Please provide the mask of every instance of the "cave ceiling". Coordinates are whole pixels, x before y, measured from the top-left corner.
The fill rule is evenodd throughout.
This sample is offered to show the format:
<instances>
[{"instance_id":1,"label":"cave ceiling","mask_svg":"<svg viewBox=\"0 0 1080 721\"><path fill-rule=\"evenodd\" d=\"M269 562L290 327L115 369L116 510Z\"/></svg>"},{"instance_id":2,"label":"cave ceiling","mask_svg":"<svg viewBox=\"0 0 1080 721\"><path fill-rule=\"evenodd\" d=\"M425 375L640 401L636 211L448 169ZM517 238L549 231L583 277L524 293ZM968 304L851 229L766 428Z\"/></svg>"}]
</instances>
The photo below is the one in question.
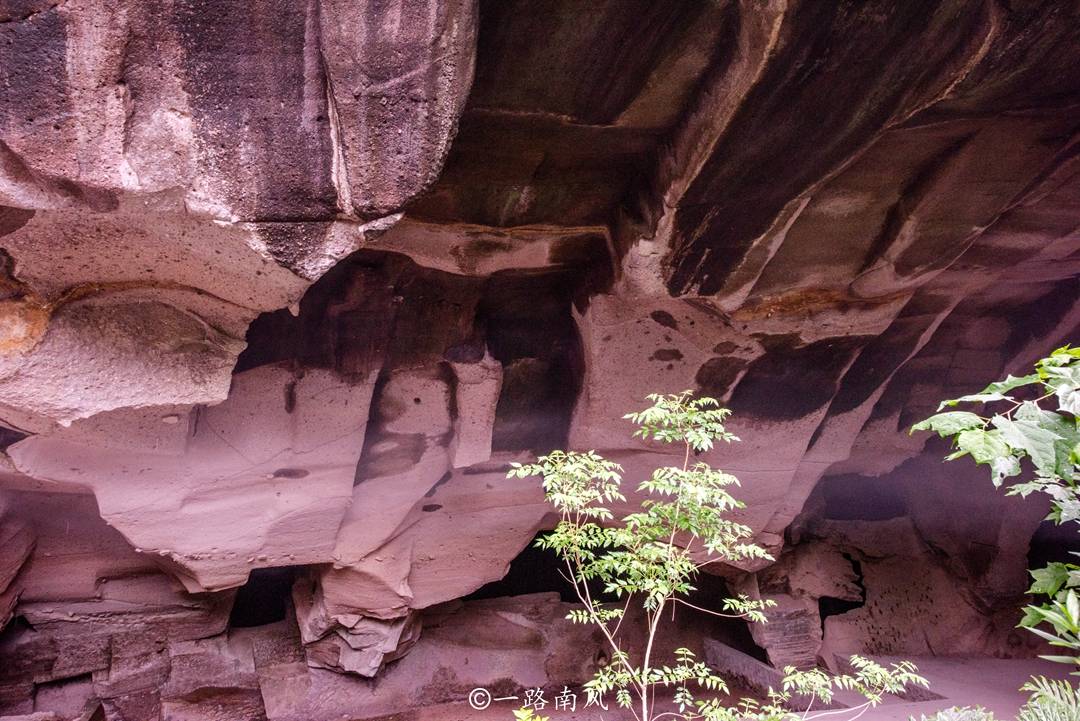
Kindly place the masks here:
<instances>
[{"instance_id":1,"label":"cave ceiling","mask_svg":"<svg viewBox=\"0 0 1080 721\"><path fill-rule=\"evenodd\" d=\"M646 393L692 390L722 399L741 442L706 457L742 480L740 518L779 561L715 572L783 599L793 617L814 616L796 658L834 651L1008 653L1011 613L1042 511L987 495L983 478L939 464L942 446L905 432L944 398L975 391L1080 334L1080 4L1055 0L908 2L573 0L214 0L0 0L0 540L0 625L15 618L0 652L34 660L0 672L0 711L30 712L40 685L93 674L92 691L113 718L145 718L198 703L178 650L122 649L118 628L166 637L208 656L230 629L229 604L256 571L290 568L292 634L278 639L281 655L230 678L242 705L279 719L340 715L324 687L406 663L415 644L452 643L451 622L429 614L493 581L552 518L538 486L504 478L508 464L556 447L600 450L639 478L667 455L634 438L623 414L641 407ZM817 598L851 596L854 576L844 588L793 587L791 579L862 554L863 609L830 618L822 637ZM882 623L870 608L902 592L965 608L919 642L904 635L922 609ZM277 699L267 683L289 670L315 678L308 694ZM901 578L911 563L926 564L925 590L905 589ZM789 653L766 635L756 639L778 664ZM484 625L485 605L461 622ZM47 642L79 637L68 653Z\"/></svg>"}]
</instances>

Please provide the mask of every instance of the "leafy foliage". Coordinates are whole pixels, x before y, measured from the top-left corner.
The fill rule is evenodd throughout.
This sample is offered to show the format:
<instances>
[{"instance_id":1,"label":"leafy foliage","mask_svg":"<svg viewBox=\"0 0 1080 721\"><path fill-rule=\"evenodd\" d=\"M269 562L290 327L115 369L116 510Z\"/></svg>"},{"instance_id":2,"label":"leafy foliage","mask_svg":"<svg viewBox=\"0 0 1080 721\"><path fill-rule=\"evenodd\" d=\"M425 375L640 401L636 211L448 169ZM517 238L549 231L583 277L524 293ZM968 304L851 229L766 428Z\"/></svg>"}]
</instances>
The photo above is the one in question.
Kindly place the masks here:
<instances>
[{"instance_id":1,"label":"leafy foliage","mask_svg":"<svg viewBox=\"0 0 1080 721\"><path fill-rule=\"evenodd\" d=\"M916 720L915 717L910 717L909 721L997 721L992 713L980 707L953 707L951 708L942 710L930 716L922 715Z\"/></svg>"},{"instance_id":2,"label":"leafy foliage","mask_svg":"<svg viewBox=\"0 0 1080 721\"><path fill-rule=\"evenodd\" d=\"M852 672L832 677L819 670L786 669L781 690L771 690L765 703L743 698L732 705L718 697L698 698L697 693L729 694L727 683L687 648L676 649L674 666L654 662L655 643L664 611L679 603L713 615L763 622L772 603L743 596L724 600L721 611L698 608L685 600L701 567L709 563L771 558L765 550L750 541L751 529L730 518L731 512L745 506L729 492L740 485L738 479L690 457L712 450L718 442L738 441L723 425L730 413L712 398L693 398L690 391L672 395L649 395L650 407L624 417L639 426L634 435L649 441L682 446L682 465L658 468L636 488L644 498L639 509L617 519L608 504L627 501L621 491L622 467L593 452L555 451L529 464L514 464L508 475L519 478L540 476L547 499L559 513L559 523L536 544L557 553L583 607L569 612L567 619L599 628L611 651L611 661L584 684L588 704L600 704L612 696L619 707L629 709L639 721L651 721L659 716L712 721L785 721L811 718L808 707L799 715L785 708L795 697L829 701L837 688L856 691L868 700L854 714L913 684L928 685L908 662L885 667L857 656L851 659ZM624 649L620 632L632 602L638 603L644 612L646 646L636 659ZM673 691L674 710L655 714L655 689L661 685ZM605 602L593 592L597 588L617 602ZM531 716L519 716L517 721L539 721Z\"/></svg>"},{"instance_id":3,"label":"leafy foliage","mask_svg":"<svg viewBox=\"0 0 1080 721\"><path fill-rule=\"evenodd\" d=\"M1021 688L1032 693L1029 700L1020 710L1016 721L1080 721L1080 692L1070 684L1061 680L1053 680L1042 677L1035 677Z\"/></svg>"},{"instance_id":4,"label":"leafy foliage","mask_svg":"<svg viewBox=\"0 0 1080 721\"><path fill-rule=\"evenodd\" d=\"M1036 492L1048 495L1052 504L1048 518L1059 524L1080 522L1080 348L1063 347L1037 362L1033 374L992 383L980 393L942 402L938 410L972 402L999 410L987 416L965 411L940 412L913 426L912 431L931 431L952 440L957 450L946 458L950 460L970 455L977 464L989 466L993 485L1002 487L1008 479L1028 475L1007 487L1006 494L1026 497ZM1059 562L1031 572L1034 581L1028 593L1048 597L1044 603L1027 607L1021 624L1053 645L1074 652L1068 655L1048 655L1043 658L1080 666L1080 595L1080 565ZM1035 398L1021 401L1009 393L1029 386Z\"/></svg>"},{"instance_id":5,"label":"leafy foliage","mask_svg":"<svg viewBox=\"0 0 1080 721\"><path fill-rule=\"evenodd\" d=\"M516 721L550 721L550 717L537 714L533 708L529 707L518 709L514 709L513 714Z\"/></svg>"}]
</instances>

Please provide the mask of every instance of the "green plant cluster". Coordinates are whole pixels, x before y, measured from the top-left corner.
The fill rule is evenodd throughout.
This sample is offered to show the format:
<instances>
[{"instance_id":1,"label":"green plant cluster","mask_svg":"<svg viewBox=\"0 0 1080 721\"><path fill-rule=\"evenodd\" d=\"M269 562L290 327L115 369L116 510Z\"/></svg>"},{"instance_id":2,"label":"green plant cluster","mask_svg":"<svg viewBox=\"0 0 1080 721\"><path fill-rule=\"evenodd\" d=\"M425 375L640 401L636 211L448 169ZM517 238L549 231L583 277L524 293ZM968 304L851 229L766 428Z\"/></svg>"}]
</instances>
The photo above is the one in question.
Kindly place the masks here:
<instances>
[{"instance_id":1,"label":"green plant cluster","mask_svg":"<svg viewBox=\"0 0 1080 721\"><path fill-rule=\"evenodd\" d=\"M1020 689L1031 694L1016 716L1016 721L1080 721L1080 692L1066 681L1041 677L1034 677ZM993 713L979 707L954 707L937 712L931 716L922 715L917 719L911 716L909 721L997 721Z\"/></svg>"},{"instance_id":2,"label":"green plant cluster","mask_svg":"<svg viewBox=\"0 0 1080 721\"><path fill-rule=\"evenodd\" d=\"M676 649L674 665L656 663L656 642L664 615L677 604L715 615L764 622L771 602L741 596L723 601L722 610L698 608L686 600L698 571L707 564L771 558L765 550L751 542L752 529L732 519L732 512L745 506L730 493L739 485L738 479L695 459L718 443L738 441L723 425L731 413L712 398L694 398L690 390L676 395L649 395L650 407L624 417L638 426L634 436L675 447L679 464L657 468L636 489L643 499L634 511L617 518L611 504L627 502L622 492L622 467L594 452L555 451L527 464L513 464L509 477L540 477L547 498L559 514L559 524L536 545L555 552L565 567L564 577L573 585L582 607L569 612L567 619L598 628L609 647L611 661L584 684L589 706L610 698L640 721L668 718L715 721L810 721L813 702L830 701L838 688L860 693L867 701L850 711L852 717L881 702L886 693L899 693L911 685L928 685L909 662L883 666L865 658L851 657L851 672L833 677L819 670L786 669L781 689L770 689L767 700L731 699L726 681L685 648ZM631 603L638 603L643 613L644 651L633 655L625 649L623 627ZM656 688L667 687L673 694L670 710L657 713ZM515 712L519 721L544 721L530 708ZM797 698L807 705L795 713L789 706ZM835 712L820 712L835 720Z\"/></svg>"},{"instance_id":3,"label":"green plant cluster","mask_svg":"<svg viewBox=\"0 0 1080 721\"><path fill-rule=\"evenodd\" d=\"M983 414L964 410L940 412L913 426L912 431L931 431L952 440L957 450L946 457L949 461L969 455L977 464L989 466L992 482L997 488L1028 470L1027 479L1008 484L1006 494L1027 497L1035 492L1047 495L1052 503L1048 519L1060 524L1080 522L1080 348L1063 347L1037 362L1034 373L1021 377L1008 376L1005 380L991 384L980 393L942 402L938 411L964 403L984 405ZM1041 604L1028 606L1021 624L1054 646L1070 650L1069 655L1047 655L1043 658L1080 666L1080 565L1057 562L1031 572L1034 581L1028 593L1048 599ZM1033 390L1031 399L1017 399L1018 390Z\"/></svg>"}]
</instances>

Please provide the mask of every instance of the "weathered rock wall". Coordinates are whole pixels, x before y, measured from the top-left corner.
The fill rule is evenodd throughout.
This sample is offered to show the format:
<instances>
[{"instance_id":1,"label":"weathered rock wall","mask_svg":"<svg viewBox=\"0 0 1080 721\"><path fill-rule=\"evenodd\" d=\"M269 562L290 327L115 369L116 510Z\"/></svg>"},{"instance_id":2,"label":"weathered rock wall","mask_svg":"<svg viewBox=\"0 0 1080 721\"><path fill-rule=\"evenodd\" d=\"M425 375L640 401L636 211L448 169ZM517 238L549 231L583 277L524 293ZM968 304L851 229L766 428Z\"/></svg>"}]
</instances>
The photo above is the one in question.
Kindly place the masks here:
<instances>
[{"instance_id":1,"label":"weathered rock wall","mask_svg":"<svg viewBox=\"0 0 1080 721\"><path fill-rule=\"evenodd\" d=\"M1011 631L1041 508L1000 497L904 430L937 403L1020 368L1080 331L1080 8L1071 3L927 2L455 0L257 2L0 0L0 628L0 712L127 719L200 717L211 697L229 718L313 719L458 698L469 683L530 684L583 677L592 662L549 599L488 602L451 615L445 606L496 579L550 518L539 487L503 477L508 463L554 447L596 448L640 477L664 452L631 439L623 416L651 392L701 391L724 400L741 441L706 458L743 479L744 520L778 562L715 570L729 585L779 601L778 623L753 632L773 663L807 663L849 652L1029 654L1028 641ZM228 618L235 593L257 569L292 568L286 619L251 630ZM448 678L474 630L497 662ZM377 702L359 692L379 672L394 692ZM945 608L947 619L922 633L925 615Z\"/></svg>"}]
</instances>

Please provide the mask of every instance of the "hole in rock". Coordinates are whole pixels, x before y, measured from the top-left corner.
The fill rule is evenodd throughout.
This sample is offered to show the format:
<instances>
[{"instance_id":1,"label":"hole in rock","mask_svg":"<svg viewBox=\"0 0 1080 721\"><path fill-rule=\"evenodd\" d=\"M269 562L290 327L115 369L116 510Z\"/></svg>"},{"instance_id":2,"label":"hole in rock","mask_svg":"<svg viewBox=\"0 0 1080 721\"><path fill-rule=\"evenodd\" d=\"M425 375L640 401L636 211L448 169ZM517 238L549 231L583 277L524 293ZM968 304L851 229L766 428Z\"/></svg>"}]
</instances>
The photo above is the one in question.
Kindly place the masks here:
<instances>
[{"instance_id":1,"label":"hole in rock","mask_svg":"<svg viewBox=\"0 0 1080 721\"><path fill-rule=\"evenodd\" d=\"M0 450L5 450L10 446L27 437L27 434L5 427L0 426Z\"/></svg>"},{"instance_id":2,"label":"hole in rock","mask_svg":"<svg viewBox=\"0 0 1080 721\"><path fill-rule=\"evenodd\" d=\"M819 600L819 613L823 626L826 618L831 616L840 615L864 606L864 602L831 597L821 597Z\"/></svg>"},{"instance_id":3,"label":"hole in rock","mask_svg":"<svg viewBox=\"0 0 1080 721\"><path fill-rule=\"evenodd\" d=\"M545 592L558 592L563 602L578 602L572 585L561 576L559 572L563 567L554 552L534 547L535 538L511 561L508 572L502 579L488 583L468 596L463 600L477 600Z\"/></svg>"},{"instance_id":4,"label":"hole in rock","mask_svg":"<svg viewBox=\"0 0 1080 721\"><path fill-rule=\"evenodd\" d=\"M10 619L4 628L0 630L0 678L3 674L4 668L2 661L18 647L20 643L23 643L25 638L35 633L36 630L33 625L26 620L24 616L16 615ZM2 717L3 707L3 701L0 697L0 717Z\"/></svg>"},{"instance_id":5,"label":"hole in rock","mask_svg":"<svg viewBox=\"0 0 1080 721\"><path fill-rule=\"evenodd\" d=\"M35 631L34 627L24 616L18 615L12 618L0 633L0 640L6 637L19 635L22 631Z\"/></svg>"},{"instance_id":6,"label":"hole in rock","mask_svg":"<svg viewBox=\"0 0 1080 721\"><path fill-rule=\"evenodd\" d=\"M749 623L741 619L719 618L693 609L678 608L683 622L716 640L764 663L769 663L766 651L754 641ZM723 601L735 595L731 591L723 578L709 573L701 573L692 582L696 589L688 596L687 601L701 608L723 612Z\"/></svg>"},{"instance_id":7,"label":"hole in rock","mask_svg":"<svg viewBox=\"0 0 1080 721\"><path fill-rule=\"evenodd\" d=\"M851 474L824 477L819 483L815 493L821 493L824 500L824 517L831 520L848 520L879 521L902 517L907 514L906 504L896 484L885 479Z\"/></svg>"},{"instance_id":8,"label":"hole in rock","mask_svg":"<svg viewBox=\"0 0 1080 721\"><path fill-rule=\"evenodd\" d=\"M240 628L259 626L285 620L291 601L291 589L298 570L294 567L253 569L247 582L238 589L230 616L229 627Z\"/></svg>"},{"instance_id":9,"label":"hole in rock","mask_svg":"<svg viewBox=\"0 0 1080 721\"><path fill-rule=\"evenodd\" d=\"M840 615L864 606L866 602L866 590L861 563L850 555L844 552L843 557L851 564L855 577L855 582L860 591L861 597L858 601L832 597L819 597L819 613L822 630L824 631L826 619L831 616Z\"/></svg>"},{"instance_id":10,"label":"hole in rock","mask_svg":"<svg viewBox=\"0 0 1080 721\"><path fill-rule=\"evenodd\" d=\"M1053 562L1076 563L1080 562L1073 553L1080 553L1080 540L1071 524L1058 525L1051 521L1044 521L1040 525L1031 539L1028 555L1028 569L1040 569Z\"/></svg>"}]
</instances>

